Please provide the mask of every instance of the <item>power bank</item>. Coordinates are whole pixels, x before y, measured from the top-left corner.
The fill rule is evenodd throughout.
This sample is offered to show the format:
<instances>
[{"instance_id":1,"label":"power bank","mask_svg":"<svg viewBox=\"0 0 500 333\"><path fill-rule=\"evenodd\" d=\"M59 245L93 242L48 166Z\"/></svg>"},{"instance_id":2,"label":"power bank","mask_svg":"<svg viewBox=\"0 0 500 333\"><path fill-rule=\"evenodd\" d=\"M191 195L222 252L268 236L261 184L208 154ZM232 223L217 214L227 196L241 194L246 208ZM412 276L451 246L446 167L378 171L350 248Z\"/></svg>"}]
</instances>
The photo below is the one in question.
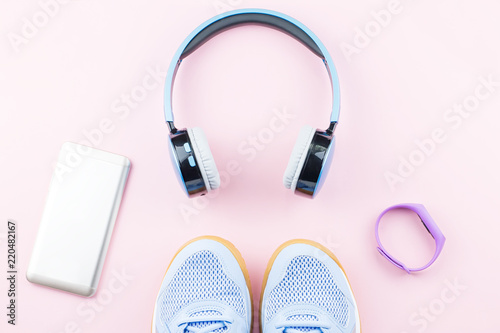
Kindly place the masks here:
<instances>
[{"instance_id":1,"label":"power bank","mask_svg":"<svg viewBox=\"0 0 500 333\"><path fill-rule=\"evenodd\" d=\"M67 142L62 146L52 178L41 221L26 276L30 282L89 297L96 291L127 178L131 163L126 157L73 143Z\"/></svg>"}]
</instances>

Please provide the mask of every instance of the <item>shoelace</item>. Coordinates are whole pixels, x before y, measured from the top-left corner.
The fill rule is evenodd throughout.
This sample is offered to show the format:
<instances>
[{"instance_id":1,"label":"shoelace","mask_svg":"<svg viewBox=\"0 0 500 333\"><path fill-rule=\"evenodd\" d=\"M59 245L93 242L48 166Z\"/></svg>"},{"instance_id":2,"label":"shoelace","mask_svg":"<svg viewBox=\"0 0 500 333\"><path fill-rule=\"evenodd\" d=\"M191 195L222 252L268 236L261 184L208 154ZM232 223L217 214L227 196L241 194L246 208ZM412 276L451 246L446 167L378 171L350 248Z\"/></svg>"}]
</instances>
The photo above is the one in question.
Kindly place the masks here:
<instances>
[{"instance_id":1,"label":"shoelace","mask_svg":"<svg viewBox=\"0 0 500 333\"><path fill-rule=\"evenodd\" d=\"M183 329L184 332L193 333L208 333L213 332L221 328L226 327L233 322L231 318L226 317L222 316L212 316L204 317L198 316L200 317L190 317L183 320L181 322L178 326ZM197 323L202 323L205 322L211 322L212 324L202 327L197 327L193 325Z\"/></svg>"},{"instance_id":2,"label":"shoelace","mask_svg":"<svg viewBox=\"0 0 500 333\"><path fill-rule=\"evenodd\" d=\"M282 333L304 333L305 331L308 333L323 333L325 329L331 328L331 325L328 323L320 321L288 321L288 320L282 323L278 323L275 325L276 329L283 329ZM306 330L300 330L300 328L304 329Z\"/></svg>"}]
</instances>

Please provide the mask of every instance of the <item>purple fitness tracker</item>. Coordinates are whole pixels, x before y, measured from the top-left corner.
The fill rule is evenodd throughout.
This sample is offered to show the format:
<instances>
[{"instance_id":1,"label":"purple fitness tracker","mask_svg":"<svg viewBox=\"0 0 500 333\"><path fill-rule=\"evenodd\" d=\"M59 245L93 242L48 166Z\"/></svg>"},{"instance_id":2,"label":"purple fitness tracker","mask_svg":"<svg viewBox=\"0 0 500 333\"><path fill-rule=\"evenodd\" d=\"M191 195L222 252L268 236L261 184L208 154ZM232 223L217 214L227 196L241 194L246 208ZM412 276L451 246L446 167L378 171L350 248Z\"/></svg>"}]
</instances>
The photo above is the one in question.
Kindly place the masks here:
<instances>
[{"instance_id":1,"label":"purple fitness tracker","mask_svg":"<svg viewBox=\"0 0 500 333\"><path fill-rule=\"evenodd\" d=\"M408 273L421 271L429 267L437 259L443 248L446 239L441 231L426 209L422 204L409 203L405 203L392 206L384 210L379 216L376 222L375 229L375 234L378 245L377 249L388 260L397 267L404 270ZM381 243L378 230L381 219L387 212L394 209L405 209L410 210L417 214L425 227L434 239L436 244L436 247L434 255L430 261L425 265L419 268L408 268L401 262L390 255Z\"/></svg>"}]
</instances>

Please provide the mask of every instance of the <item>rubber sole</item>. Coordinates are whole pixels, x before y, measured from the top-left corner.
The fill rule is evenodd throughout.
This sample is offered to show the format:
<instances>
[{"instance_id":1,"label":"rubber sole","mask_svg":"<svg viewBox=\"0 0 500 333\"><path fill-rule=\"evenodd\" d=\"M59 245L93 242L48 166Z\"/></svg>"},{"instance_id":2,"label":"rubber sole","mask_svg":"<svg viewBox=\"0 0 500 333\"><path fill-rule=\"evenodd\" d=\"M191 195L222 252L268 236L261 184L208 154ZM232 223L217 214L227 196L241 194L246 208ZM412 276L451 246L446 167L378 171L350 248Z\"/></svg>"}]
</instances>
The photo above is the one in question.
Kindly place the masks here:
<instances>
[{"instance_id":1,"label":"rubber sole","mask_svg":"<svg viewBox=\"0 0 500 333\"><path fill-rule=\"evenodd\" d=\"M271 257L266 268L262 285L259 306L259 313L260 333L263 333L262 329L263 325L262 320L262 304L264 293L267 283L270 272L275 261L280 252L287 247L294 244L304 244L309 245L315 247L324 252L331 258L332 258L341 269L348 283L351 293L353 297L354 306L356 314L356 322L359 323L359 329L360 330L356 329L356 333L361 333L361 323L359 317L359 313L350 282L345 271L337 257L326 247L316 242L310 240L302 239L294 239L284 243L279 247L275 251Z\"/></svg>"},{"instance_id":2,"label":"rubber sole","mask_svg":"<svg viewBox=\"0 0 500 333\"><path fill-rule=\"evenodd\" d=\"M237 248L230 242L222 238L215 236L202 236L193 239L185 244L177 251L172 259L169 264L163 278L157 295L159 294L164 279L169 269L177 255L185 248L192 243L201 240L212 240L220 243L226 247L233 255L237 261L242 271L249 291L251 304L251 325L250 332L254 331L253 330L253 315L254 317L253 308L253 299L250 279L248 271L244 260L241 254ZM155 333L153 330L155 326L156 310L156 299L151 324L151 332Z\"/></svg>"}]
</instances>

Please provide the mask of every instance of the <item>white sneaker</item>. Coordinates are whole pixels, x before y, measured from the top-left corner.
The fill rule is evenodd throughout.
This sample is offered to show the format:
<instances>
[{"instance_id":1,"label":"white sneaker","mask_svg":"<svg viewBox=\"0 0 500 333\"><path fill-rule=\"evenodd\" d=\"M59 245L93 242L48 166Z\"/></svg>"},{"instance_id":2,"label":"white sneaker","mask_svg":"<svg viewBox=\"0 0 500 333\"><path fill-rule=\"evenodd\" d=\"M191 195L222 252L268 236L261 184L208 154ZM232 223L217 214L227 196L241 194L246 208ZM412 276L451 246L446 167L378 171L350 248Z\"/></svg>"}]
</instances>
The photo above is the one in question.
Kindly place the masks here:
<instances>
[{"instance_id":1,"label":"white sneaker","mask_svg":"<svg viewBox=\"0 0 500 333\"><path fill-rule=\"evenodd\" d=\"M183 246L173 259L166 273L157 298L153 316L152 333L182 333L186 332L199 333L207 333L211 332L220 333L249 333L251 329L252 315L251 291L249 276L244 261L239 252L231 243L218 237L207 236L195 239Z\"/></svg>"},{"instance_id":2,"label":"white sneaker","mask_svg":"<svg viewBox=\"0 0 500 333\"><path fill-rule=\"evenodd\" d=\"M319 244L308 240L292 240L282 245L273 255L267 267L263 283L260 308L260 320L263 333L301 333L305 332L316 333L357 333L361 331L358 311L354 296L344 271L338 260L331 251Z\"/></svg>"}]
</instances>

